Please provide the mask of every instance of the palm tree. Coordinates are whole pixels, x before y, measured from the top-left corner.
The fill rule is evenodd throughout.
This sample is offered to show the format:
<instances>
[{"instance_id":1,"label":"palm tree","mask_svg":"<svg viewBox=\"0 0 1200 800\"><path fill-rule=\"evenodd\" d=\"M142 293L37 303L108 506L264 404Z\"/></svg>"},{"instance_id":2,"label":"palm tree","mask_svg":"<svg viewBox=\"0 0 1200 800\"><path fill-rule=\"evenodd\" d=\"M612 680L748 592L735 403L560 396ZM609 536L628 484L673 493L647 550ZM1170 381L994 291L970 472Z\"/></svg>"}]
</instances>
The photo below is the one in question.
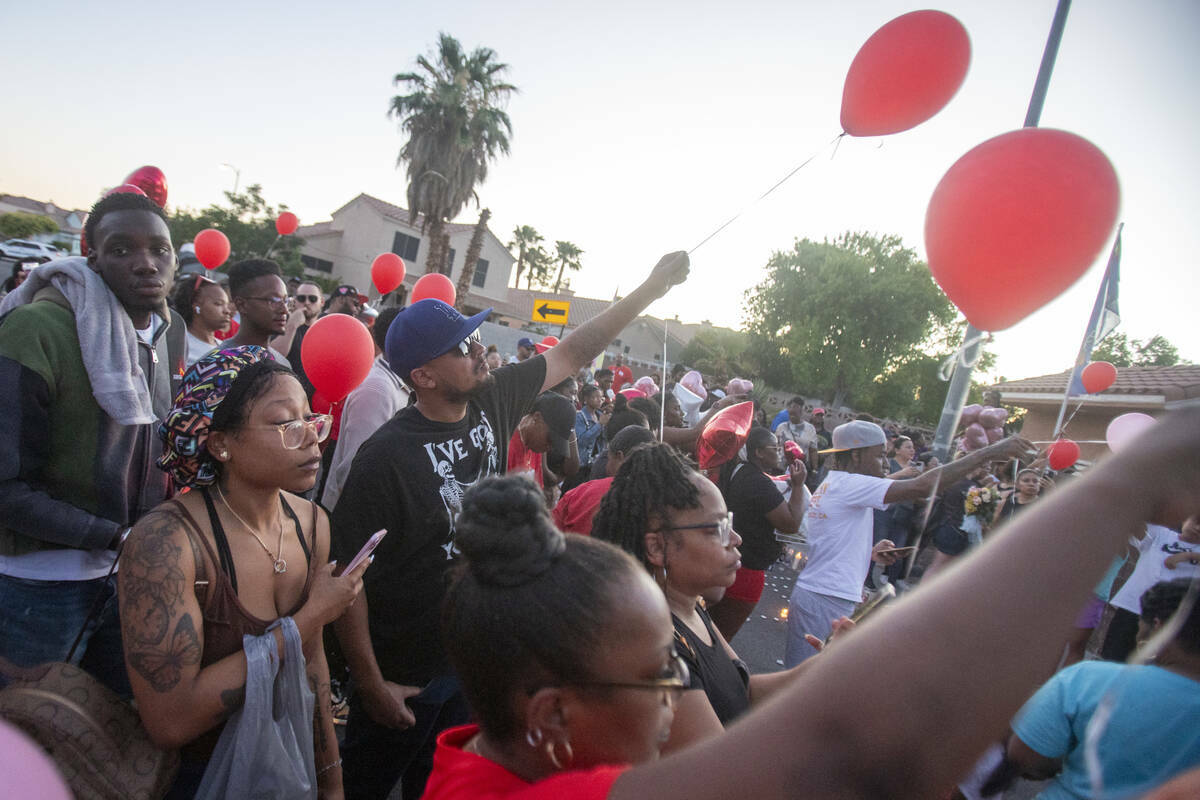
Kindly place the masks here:
<instances>
[{"instance_id":1,"label":"palm tree","mask_svg":"<svg viewBox=\"0 0 1200 800\"><path fill-rule=\"evenodd\" d=\"M577 271L582 267L579 258L583 253L582 249L570 242L560 240L555 242L556 256L559 266L553 292L557 294L562 283L564 269L569 268L573 271Z\"/></svg>"},{"instance_id":2,"label":"palm tree","mask_svg":"<svg viewBox=\"0 0 1200 800\"><path fill-rule=\"evenodd\" d=\"M527 275L527 290L531 290L536 282L540 288L544 288L548 283L552 259L543 247L537 245L528 249L526 253Z\"/></svg>"},{"instance_id":3,"label":"palm tree","mask_svg":"<svg viewBox=\"0 0 1200 800\"><path fill-rule=\"evenodd\" d=\"M497 62L494 50L481 47L466 55L457 39L441 32L436 53L430 57L420 56L415 60L422 71L396 74L394 81L410 93L392 97L388 114L398 119L408 139L399 152L396 165L405 167L409 180L407 195L411 223L422 214L421 229L431 240L426 266L428 272L447 272L448 237L444 225L460 213L470 199L479 202L474 189L486 180L489 162L500 153L507 155L512 131L510 119L501 107L516 87L499 79L508 66Z\"/></svg>"},{"instance_id":4,"label":"palm tree","mask_svg":"<svg viewBox=\"0 0 1200 800\"><path fill-rule=\"evenodd\" d=\"M518 253L514 286L519 288L519 282L527 261L528 250L536 245L544 239L535 229L527 225L514 227L513 234L513 240L508 244L509 250L516 249Z\"/></svg>"},{"instance_id":5,"label":"palm tree","mask_svg":"<svg viewBox=\"0 0 1200 800\"><path fill-rule=\"evenodd\" d=\"M487 222L490 217L490 210L485 208L481 212L480 216L475 226L467 248L464 264L460 274L456 289L457 306L460 311L464 311L464 303L470 288L482 248L484 235L487 230Z\"/></svg>"}]
</instances>

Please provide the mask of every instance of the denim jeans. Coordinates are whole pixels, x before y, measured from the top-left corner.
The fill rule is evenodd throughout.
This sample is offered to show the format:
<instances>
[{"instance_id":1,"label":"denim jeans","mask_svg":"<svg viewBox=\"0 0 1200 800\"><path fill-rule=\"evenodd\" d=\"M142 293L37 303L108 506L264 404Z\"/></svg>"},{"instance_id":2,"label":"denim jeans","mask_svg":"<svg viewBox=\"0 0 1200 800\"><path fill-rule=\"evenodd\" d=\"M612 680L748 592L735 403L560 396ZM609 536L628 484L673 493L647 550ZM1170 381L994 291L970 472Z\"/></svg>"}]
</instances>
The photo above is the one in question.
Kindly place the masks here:
<instances>
[{"instance_id":1,"label":"denim jeans","mask_svg":"<svg viewBox=\"0 0 1200 800\"><path fill-rule=\"evenodd\" d=\"M402 784L402 798L420 798L432 768L432 760L438 734L445 729L467 723L470 711L454 677L445 676L433 680L421 694L409 699L408 704L414 714L416 722L412 727L400 730L386 727L377 723L368 716L357 693L351 695L346 733L341 749L343 760L343 783L347 800L385 800L398 782Z\"/></svg>"},{"instance_id":2,"label":"denim jeans","mask_svg":"<svg viewBox=\"0 0 1200 800\"><path fill-rule=\"evenodd\" d=\"M0 575L0 657L19 667L31 667L42 663L65 661L70 648L96 602L102 598L103 608L88 626L72 661L124 698L132 697L132 693L125 668L118 616L115 580L98 579L83 581L39 581ZM0 683L6 682L0 674Z\"/></svg>"}]
</instances>

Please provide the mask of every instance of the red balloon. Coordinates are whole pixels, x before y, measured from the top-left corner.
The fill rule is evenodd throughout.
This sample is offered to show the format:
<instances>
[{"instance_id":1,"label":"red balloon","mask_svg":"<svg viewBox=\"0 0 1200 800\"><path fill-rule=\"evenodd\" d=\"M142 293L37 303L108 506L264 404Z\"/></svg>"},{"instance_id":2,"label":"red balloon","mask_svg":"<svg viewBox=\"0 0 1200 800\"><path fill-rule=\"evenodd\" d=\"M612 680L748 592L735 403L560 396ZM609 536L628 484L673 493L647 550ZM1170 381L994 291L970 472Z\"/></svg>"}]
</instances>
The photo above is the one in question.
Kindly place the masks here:
<instances>
[{"instance_id":1,"label":"red balloon","mask_svg":"<svg viewBox=\"0 0 1200 800\"><path fill-rule=\"evenodd\" d=\"M381 254L374 259L371 269L371 275L372 281L381 295L389 293L401 285L406 273L404 262L398 255L389 252Z\"/></svg>"},{"instance_id":2,"label":"red balloon","mask_svg":"<svg viewBox=\"0 0 1200 800\"><path fill-rule=\"evenodd\" d=\"M195 256L206 269L215 269L225 262L229 257L231 248L230 243L226 235L217 229L210 228L201 231L194 237Z\"/></svg>"},{"instance_id":3,"label":"red balloon","mask_svg":"<svg viewBox=\"0 0 1200 800\"><path fill-rule=\"evenodd\" d=\"M454 306L456 299L456 290L454 285L447 276L439 273L431 273L423 276L416 281L411 295L410 304L425 299L437 299Z\"/></svg>"},{"instance_id":4,"label":"red balloon","mask_svg":"<svg viewBox=\"0 0 1200 800\"><path fill-rule=\"evenodd\" d=\"M560 340L556 337L552 335L546 335L540 342L548 347L552 347L558 345Z\"/></svg>"},{"instance_id":5,"label":"red balloon","mask_svg":"<svg viewBox=\"0 0 1200 800\"><path fill-rule=\"evenodd\" d=\"M314 391L310 405L312 411L319 414L330 413L332 409L332 404L318 391Z\"/></svg>"},{"instance_id":6,"label":"red balloon","mask_svg":"<svg viewBox=\"0 0 1200 800\"><path fill-rule=\"evenodd\" d=\"M1109 362L1102 361L1089 363L1082 371L1080 376L1081 382L1086 392L1091 393L1099 393L1109 388L1115 381L1117 377L1117 368Z\"/></svg>"},{"instance_id":7,"label":"red balloon","mask_svg":"<svg viewBox=\"0 0 1200 800\"><path fill-rule=\"evenodd\" d=\"M88 214L84 214L81 221L80 234L80 247L81 255L86 257L88 254L88 246L85 232L87 219L89 215Z\"/></svg>"},{"instance_id":8,"label":"red balloon","mask_svg":"<svg viewBox=\"0 0 1200 800\"><path fill-rule=\"evenodd\" d=\"M942 178L931 197L925 220L925 243L931 273L944 292L976 328L995 332L1012 326L1061 294L1087 270L1104 246L1117 220L1120 194L1116 173L1105 155L1087 140L1066 131L1024 127L983 142L960 158Z\"/></svg>"},{"instance_id":9,"label":"red balloon","mask_svg":"<svg viewBox=\"0 0 1200 800\"><path fill-rule=\"evenodd\" d=\"M845 132L856 137L892 134L907 130L929 119L946 105L962 85L970 62L971 48L967 31L957 19L941 11L925 10L908 13L892 20L872 34L855 56L845 80L840 120Z\"/></svg>"},{"instance_id":10,"label":"red balloon","mask_svg":"<svg viewBox=\"0 0 1200 800\"><path fill-rule=\"evenodd\" d=\"M146 196L146 193L141 189L135 185L126 183L113 188L105 192L104 196L107 197L115 194L128 193Z\"/></svg>"},{"instance_id":11,"label":"red balloon","mask_svg":"<svg viewBox=\"0 0 1200 800\"><path fill-rule=\"evenodd\" d=\"M294 213L286 211L278 215L275 225L279 235L284 236L293 234L299 228L299 219Z\"/></svg>"},{"instance_id":12,"label":"red balloon","mask_svg":"<svg viewBox=\"0 0 1200 800\"><path fill-rule=\"evenodd\" d=\"M1080 455L1080 449L1077 443L1069 439L1060 438L1048 448L1048 462L1051 469L1060 471L1068 468L1076 463Z\"/></svg>"},{"instance_id":13,"label":"red balloon","mask_svg":"<svg viewBox=\"0 0 1200 800\"><path fill-rule=\"evenodd\" d=\"M361 384L368 374L375 356L373 340L367 328L355 318L345 314L331 314L317 320L305 334L301 347L301 359L306 374L313 385L331 404L341 400Z\"/></svg>"},{"instance_id":14,"label":"red balloon","mask_svg":"<svg viewBox=\"0 0 1200 800\"><path fill-rule=\"evenodd\" d=\"M230 321L230 327L228 331L218 331L214 332L214 337L222 341L232 338L237 332L240 326L239 322L235 319Z\"/></svg>"},{"instance_id":15,"label":"red balloon","mask_svg":"<svg viewBox=\"0 0 1200 800\"><path fill-rule=\"evenodd\" d=\"M157 167L148 165L139 168L131 173L124 179L123 183L133 185L140 189L152 200L161 207L165 207L167 200L167 183L164 173Z\"/></svg>"},{"instance_id":16,"label":"red balloon","mask_svg":"<svg viewBox=\"0 0 1200 800\"><path fill-rule=\"evenodd\" d=\"M719 466L735 457L745 442L752 424L755 403L748 401L724 408L713 416L703 431L697 445L697 462L703 471Z\"/></svg>"}]
</instances>

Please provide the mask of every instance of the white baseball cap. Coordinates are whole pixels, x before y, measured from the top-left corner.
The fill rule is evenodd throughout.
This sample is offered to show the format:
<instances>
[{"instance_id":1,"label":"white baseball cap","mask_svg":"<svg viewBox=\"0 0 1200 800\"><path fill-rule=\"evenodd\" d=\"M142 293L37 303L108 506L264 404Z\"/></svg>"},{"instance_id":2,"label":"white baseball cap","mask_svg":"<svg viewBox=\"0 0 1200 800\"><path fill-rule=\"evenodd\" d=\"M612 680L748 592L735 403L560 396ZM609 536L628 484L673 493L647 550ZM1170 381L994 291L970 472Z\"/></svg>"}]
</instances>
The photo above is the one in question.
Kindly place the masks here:
<instances>
[{"instance_id":1,"label":"white baseball cap","mask_svg":"<svg viewBox=\"0 0 1200 800\"><path fill-rule=\"evenodd\" d=\"M832 447L818 452L822 453L838 452L886 444L886 436L882 428L877 424L863 420L856 420L837 426L832 433Z\"/></svg>"}]
</instances>

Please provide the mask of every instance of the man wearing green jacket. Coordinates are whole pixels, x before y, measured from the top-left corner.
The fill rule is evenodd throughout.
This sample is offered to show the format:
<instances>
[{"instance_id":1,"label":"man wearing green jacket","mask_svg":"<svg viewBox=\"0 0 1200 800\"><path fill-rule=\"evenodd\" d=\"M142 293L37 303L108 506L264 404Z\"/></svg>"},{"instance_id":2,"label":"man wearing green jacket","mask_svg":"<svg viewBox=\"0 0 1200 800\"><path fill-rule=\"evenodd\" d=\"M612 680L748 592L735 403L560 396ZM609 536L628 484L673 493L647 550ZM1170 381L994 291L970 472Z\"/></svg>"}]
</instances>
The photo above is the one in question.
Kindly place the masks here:
<instances>
[{"instance_id":1,"label":"man wearing green jacket","mask_svg":"<svg viewBox=\"0 0 1200 800\"><path fill-rule=\"evenodd\" d=\"M162 448L155 429L172 404L173 385L183 371L183 322L165 305L176 264L163 209L141 195L115 194L94 205L84 231L91 248L86 262L77 258L48 262L0 307L0 657L20 667L64 659L94 605L102 609L89 626L73 660L119 693L128 694L116 609L115 587L106 581L121 535L138 517L169 496L168 476L153 465Z\"/></svg>"}]
</instances>

